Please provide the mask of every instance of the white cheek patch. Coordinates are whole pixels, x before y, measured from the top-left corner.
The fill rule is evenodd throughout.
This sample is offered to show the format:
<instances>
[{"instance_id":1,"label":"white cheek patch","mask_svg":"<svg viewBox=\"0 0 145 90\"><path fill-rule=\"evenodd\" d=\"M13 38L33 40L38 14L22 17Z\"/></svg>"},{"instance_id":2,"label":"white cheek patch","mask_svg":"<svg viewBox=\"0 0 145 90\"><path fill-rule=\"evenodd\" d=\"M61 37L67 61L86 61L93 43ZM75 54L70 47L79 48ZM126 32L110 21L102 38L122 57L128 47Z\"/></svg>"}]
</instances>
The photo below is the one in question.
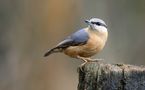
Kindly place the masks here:
<instances>
[{"instance_id":1,"label":"white cheek patch","mask_svg":"<svg viewBox=\"0 0 145 90\"><path fill-rule=\"evenodd\" d=\"M95 26L95 29L99 31L100 32L107 32L107 28L103 26Z\"/></svg>"}]
</instances>

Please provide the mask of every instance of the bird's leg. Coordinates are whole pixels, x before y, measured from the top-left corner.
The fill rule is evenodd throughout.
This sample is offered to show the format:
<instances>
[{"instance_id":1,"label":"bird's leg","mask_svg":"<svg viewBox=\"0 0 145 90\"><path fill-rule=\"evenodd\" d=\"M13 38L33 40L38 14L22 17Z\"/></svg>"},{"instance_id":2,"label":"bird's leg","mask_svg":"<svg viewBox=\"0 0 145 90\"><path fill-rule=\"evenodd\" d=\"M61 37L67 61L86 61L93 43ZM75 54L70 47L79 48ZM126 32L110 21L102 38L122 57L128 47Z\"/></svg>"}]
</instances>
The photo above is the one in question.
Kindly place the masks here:
<instances>
[{"instance_id":1,"label":"bird's leg","mask_svg":"<svg viewBox=\"0 0 145 90\"><path fill-rule=\"evenodd\" d=\"M77 56L77 59L83 60L84 62L88 62L87 59L88 58Z\"/></svg>"},{"instance_id":2,"label":"bird's leg","mask_svg":"<svg viewBox=\"0 0 145 90\"><path fill-rule=\"evenodd\" d=\"M95 59L87 58L79 56L77 56L77 58L84 61L84 63L80 65L81 72L82 70L83 72L82 67L88 62L98 62L104 60L102 59Z\"/></svg>"},{"instance_id":3,"label":"bird's leg","mask_svg":"<svg viewBox=\"0 0 145 90\"><path fill-rule=\"evenodd\" d=\"M83 63L79 66L81 71L83 71L82 67L88 62L86 58L78 56L77 55L77 59L83 60L85 62Z\"/></svg>"},{"instance_id":4,"label":"bird's leg","mask_svg":"<svg viewBox=\"0 0 145 90\"><path fill-rule=\"evenodd\" d=\"M87 58L79 56L76 57L81 60L82 60L86 63L87 62L98 62L104 60L102 59L95 59Z\"/></svg>"},{"instance_id":5,"label":"bird's leg","mask_svg":"<svg viewBox=\"0 0 145 90\"><path fill-rule=\"evenodd\" d=\"M98 62L104 60L102 59L96 59L86 58L88 62Z\"/></svg>"},{"instance_id":6,"label":"bird's leg","mask_svg":"<svg viewBox=\"0 0 145 90\"><path fill-rule=\"evenodd\" d=\"M94 59L82 57L81 56L77 56L77 58L84 61L85 62L96 62L104 60L102 59Z\"/></svg>"}]
</instances>

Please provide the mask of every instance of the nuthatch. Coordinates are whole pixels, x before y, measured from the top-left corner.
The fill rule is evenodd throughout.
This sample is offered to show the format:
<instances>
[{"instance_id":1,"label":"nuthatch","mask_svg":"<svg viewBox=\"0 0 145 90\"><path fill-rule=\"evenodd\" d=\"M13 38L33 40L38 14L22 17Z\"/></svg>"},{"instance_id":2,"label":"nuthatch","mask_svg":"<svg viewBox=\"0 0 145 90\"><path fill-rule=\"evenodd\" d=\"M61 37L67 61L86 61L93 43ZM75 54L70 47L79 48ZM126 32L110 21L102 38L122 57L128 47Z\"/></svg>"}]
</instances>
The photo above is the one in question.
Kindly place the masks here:
<instances>
[{"instance_id":1,"label":"nuthatch","mask_svg":"<svg viewBox=\"0 0 145 90\"><path fill-rule=\"evenodd\" d=\"M53 48L49 50L48 51L44 56L46 57L47 56L53 53L62 52L71 57L83 60L83 61L88 62L96 60L99 60L97 59L91 59L90 57L96 54L102 50L107 40L108 35L107 26L103 20L97 18L93 18L89 20L85 20L85 21L88 25L88 27L86 28L81 29L64 39L63 41L58 44Z\"/></svg>"}]
</instances>

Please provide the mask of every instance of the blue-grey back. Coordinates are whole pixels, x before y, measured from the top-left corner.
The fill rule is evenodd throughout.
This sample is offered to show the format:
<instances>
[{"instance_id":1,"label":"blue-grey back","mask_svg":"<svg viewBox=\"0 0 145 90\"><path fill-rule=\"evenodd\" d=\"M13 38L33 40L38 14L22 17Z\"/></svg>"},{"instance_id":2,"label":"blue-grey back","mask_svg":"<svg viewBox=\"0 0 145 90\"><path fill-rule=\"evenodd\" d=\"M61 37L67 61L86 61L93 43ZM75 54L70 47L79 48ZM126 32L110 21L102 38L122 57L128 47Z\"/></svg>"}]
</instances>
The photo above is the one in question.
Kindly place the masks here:
<instances>
[{"instance_id":1,"label":"blue-grey back","mask_svg":"<svg viewBox=\"0 0 145 90\"><path fill-rule=\"evenodd\" d=\"M74 46L81 45L85 44L88 40L89 38L88 33L83 29L82 29L78 31L69 36L57 45L56 48L66 48L70 46Z\"/></svg>"},{"instance_id":2,"label":"blue-grey back","mask_svg":"<svg viewBox=\"0 0 145 90\"><path fill-rule=\"evenodd\" d=\"M87 42L89 38L88 33L83 29L80 30L72 34L70 37L73 41L77 43L77 42L79 43L83 42L81 43L86 42Z\"/></svg>"}]
</instances>

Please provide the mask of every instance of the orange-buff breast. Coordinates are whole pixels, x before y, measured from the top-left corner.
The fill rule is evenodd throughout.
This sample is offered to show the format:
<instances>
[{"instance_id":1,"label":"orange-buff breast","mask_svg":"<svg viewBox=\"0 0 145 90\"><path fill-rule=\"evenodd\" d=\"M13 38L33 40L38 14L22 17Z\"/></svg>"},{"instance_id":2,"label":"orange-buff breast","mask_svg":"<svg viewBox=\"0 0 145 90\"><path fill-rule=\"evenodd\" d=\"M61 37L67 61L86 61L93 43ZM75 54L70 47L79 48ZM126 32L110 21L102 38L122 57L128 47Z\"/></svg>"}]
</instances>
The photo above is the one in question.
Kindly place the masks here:
<instances>
[{"instance_id":1,"label":"orange-buff breast","mask_svg":"<svg viewBox=\"0 0 145 90\"><path fill-rule=\"evenodd\" d=\"M89 57L93 56L93 55L98 53L98 52L102 50L105 44L106 40L105 40L101 38L95 34L91 34L93 35L90 35L89 39L86 44L79 46L71 46L67 48L64 52L65 54L71 57L77 58L75 57L79 56L84 57Z\"/></svg>"}]
</instances>

